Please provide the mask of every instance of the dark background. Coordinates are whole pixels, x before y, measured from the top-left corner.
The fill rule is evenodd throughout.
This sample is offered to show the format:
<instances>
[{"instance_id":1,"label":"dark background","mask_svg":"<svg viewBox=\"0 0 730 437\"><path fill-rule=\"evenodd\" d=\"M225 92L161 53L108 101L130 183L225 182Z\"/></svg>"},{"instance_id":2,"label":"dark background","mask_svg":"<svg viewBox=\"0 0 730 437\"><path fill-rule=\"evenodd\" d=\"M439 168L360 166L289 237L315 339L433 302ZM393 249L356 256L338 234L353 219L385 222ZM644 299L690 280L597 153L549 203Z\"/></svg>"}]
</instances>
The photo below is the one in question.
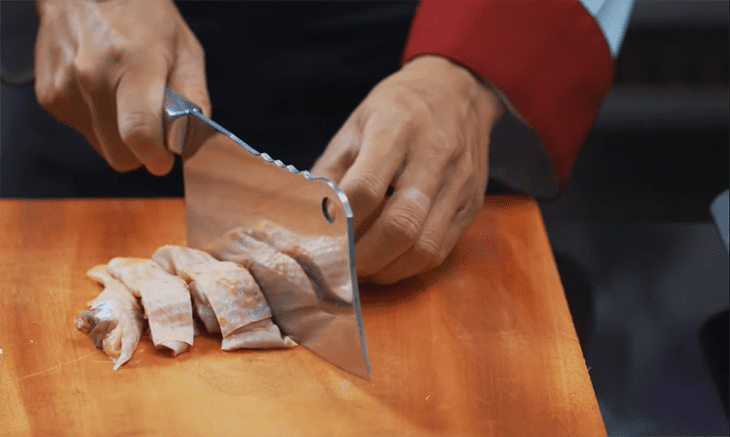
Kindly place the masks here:
<instances>
[{"instance_id":1,"label":"dark background","mask_svg":"<svg viewBox=\"0 0 730 437\"><path fill-rule=\"evenodd\" d=\"M616 68L614 85L581 152L565 194L557 201L540 204L609 435L719 435L728 433L727 406L722 407L712 368L718 350L724 359L724 393L727 397L727 320L707 325L708 318L728 308L728 256L710 219L709 204L717 194L728 187L728 3L724 1L637 1ZM204 5L194 2L178 2L182 12L206 48L206 64L215 120L257 148L300 168L308 168L340 125L373 85L397 68L414 3L340 3L228 2ZM32 88L2 86L0 96L0 197L181 196L182 190L179 166L166 178L156 178L142 170L122 175L112 172L80 135L58 123L36 105ZM31 64L34 23L31 2L0 2L0 53L5 76L22 79Z\"/></svg>"},{"instance_id":2,"label":"dark background","mask_svg":"<svg viewBox=\"0 0 730 437\"><path fill-rule=\"evenodd\" d=\"M676 2L638 1L635 6L617 63L615 78L595 124L579 156L566 191L557 202L540 202L545 222L571 308L593 382L609 435L728 435L727 404L724 413L706 356L722 349L723 363L718 365L725 377L717 379L727 400L728 342L727 311L724 320L714 319L703 337L701 333L709 318L728 308L728 255L709 216L710 201L728 186L730 159L728 153L728 1L692 1ZM715 340L719 346L702 347Z\"/></svg>"}]
</instances>

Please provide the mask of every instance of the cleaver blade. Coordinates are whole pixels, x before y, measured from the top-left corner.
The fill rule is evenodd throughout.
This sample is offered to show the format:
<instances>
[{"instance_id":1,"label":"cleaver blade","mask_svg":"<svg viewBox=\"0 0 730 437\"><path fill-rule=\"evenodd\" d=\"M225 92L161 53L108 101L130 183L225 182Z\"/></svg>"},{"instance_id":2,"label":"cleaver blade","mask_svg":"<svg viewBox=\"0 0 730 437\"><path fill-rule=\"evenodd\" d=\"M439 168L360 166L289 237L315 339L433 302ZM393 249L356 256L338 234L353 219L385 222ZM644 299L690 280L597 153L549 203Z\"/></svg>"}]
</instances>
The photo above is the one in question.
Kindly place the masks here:
<instances>
[{"instance_id":1,"label":"cleaver blade","mask_svg":"<svg viewBox=\"0 0 730 437\"><path fill-rule=\"evenodd\" d=\"M325 237L347 241L347 250L343 254L341 267L350 273L349 283L343 285L348 299L338 301L336 306L320 298L315 306L292 310L287 297L267 295L266 290L262 290L268 301L275 321L283 333L331 363L357 376L370 380L370 371L363 328L354 262L352 213L346 196L334 183L326 179L312 177L308 171L300 171L256 150L204 115L198 107L170 89L166 89L164 108L165 129L168 148L183 158L187 245L201 250L234 229L254 227L264 221L282 226L306 238Z\"/></svg>"}]
</instances>

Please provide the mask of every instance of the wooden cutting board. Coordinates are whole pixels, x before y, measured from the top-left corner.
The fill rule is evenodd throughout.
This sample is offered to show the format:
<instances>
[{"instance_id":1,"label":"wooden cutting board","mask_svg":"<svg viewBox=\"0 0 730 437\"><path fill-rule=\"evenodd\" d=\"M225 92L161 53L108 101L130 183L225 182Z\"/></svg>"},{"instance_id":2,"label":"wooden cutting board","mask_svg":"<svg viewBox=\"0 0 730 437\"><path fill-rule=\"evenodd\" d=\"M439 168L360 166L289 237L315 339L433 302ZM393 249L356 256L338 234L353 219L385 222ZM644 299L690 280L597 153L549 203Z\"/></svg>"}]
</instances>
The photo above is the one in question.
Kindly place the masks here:
<instances>
[{"instance_id":1,"label":"wooden cutting board","mask_svg":"<svg viewBox=\"0 0 730 437\"><path fill-rule=\"evenodd\" d=\"M539 212L534 200L513 196L487 197L483 210L442 267L428 274L391 287L361 286L363 321L372 370L372 383L346 373L301 347L279 351L221 351L219 336L196 337L192 350L175 358L156 352L146 335L131 360L115 373L108 358L72 325L75 317L101 288L84 276L87 269L117 256L148 257L163 244L185 244L184 207L182 199L114 200L0 200L0 435L336 435L585 436L606 434Z\"/></svg>"}]
</instances>

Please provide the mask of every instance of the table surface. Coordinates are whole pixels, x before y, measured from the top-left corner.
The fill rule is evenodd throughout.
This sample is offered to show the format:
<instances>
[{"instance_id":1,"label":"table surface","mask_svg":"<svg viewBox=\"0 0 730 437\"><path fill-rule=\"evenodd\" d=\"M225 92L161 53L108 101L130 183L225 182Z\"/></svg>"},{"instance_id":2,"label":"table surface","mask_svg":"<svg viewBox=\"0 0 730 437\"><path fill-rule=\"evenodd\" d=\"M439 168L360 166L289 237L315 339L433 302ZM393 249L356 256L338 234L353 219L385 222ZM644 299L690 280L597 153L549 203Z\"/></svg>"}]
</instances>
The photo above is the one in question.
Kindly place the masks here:
<instances>
[{"instance_id":1,"label":"table surface","mask_svg":"<svg viewBox=\"0 0 730 437\"><path fill-rule=\"evenodd\" d=\"M538 208L533 199L517 196L487 196L483 210L442 266L432 272L390 287L361 286L362 314L372 373L371 383L340 370L303 348L272 351L220 351L220 337L197 337L191 351L174 358L155 351L146 335L131 360L115 373L106 355L73 326L73 319L102 288L84 276L88 268L117 256L149 257L158 246L185 243L183 199L0 200L0 435L376 435L575 436L605 435L605 430Z\"/></svg>"}]
</instances>

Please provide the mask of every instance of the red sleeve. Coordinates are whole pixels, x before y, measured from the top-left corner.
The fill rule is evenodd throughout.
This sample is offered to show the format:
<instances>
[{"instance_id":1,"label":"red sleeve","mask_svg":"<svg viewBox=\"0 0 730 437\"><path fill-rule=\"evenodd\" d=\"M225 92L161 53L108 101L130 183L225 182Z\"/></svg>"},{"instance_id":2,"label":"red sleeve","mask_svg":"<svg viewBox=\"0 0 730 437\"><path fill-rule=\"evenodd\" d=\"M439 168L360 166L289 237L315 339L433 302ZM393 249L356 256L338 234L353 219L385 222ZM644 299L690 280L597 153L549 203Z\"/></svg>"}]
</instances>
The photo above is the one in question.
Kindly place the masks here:
<instances>
[{"instance_id":1,"label":"red sleeve","mask_svg":"<svg viewBox=\"0 0 730 437\"><path fill-rule=\"evenodd\" d=\"M538 134L550 157L562 192L567 181L579 150L592 124L613 77L613 60L609 48L597 23L578 0L548 1L462 0L422 0L415 13L403 57L403 63L420 54L437 54L448 58L472 70L499 88Z\"/></svg>"}]
</instances>

